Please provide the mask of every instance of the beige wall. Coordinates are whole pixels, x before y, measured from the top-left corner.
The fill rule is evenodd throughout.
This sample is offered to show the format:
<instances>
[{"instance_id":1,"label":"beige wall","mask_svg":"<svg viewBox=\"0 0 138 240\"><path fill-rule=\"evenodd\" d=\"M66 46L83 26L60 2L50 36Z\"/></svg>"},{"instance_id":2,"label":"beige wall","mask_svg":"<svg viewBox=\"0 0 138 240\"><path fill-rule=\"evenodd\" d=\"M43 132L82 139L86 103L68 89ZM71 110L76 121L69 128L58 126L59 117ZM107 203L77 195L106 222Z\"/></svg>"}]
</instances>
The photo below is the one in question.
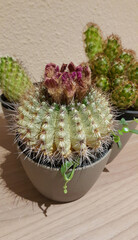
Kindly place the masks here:
<instances>
[{"instance_id":1,"label":"beige wall","mask_svg":"<svg viewBox=\"0 0 138 240\"><path fill-rule=\"evenodd\" d=\"M23 61L25 66L38 82L43 74L44 68L47 63L52 61L58 64L67 63L71 61L77 64L86 60L85 51L84 53L82 38L82 32L86 23L92 21L98 24L102 29L105 37L113 32L121 36L122 42L125 48L132 48L138 53L138 39L137 35L138 25L138 19L137 15L138 11L138 0L0 0L0 55L14 55Z\"/></svg>"}]
</instances>

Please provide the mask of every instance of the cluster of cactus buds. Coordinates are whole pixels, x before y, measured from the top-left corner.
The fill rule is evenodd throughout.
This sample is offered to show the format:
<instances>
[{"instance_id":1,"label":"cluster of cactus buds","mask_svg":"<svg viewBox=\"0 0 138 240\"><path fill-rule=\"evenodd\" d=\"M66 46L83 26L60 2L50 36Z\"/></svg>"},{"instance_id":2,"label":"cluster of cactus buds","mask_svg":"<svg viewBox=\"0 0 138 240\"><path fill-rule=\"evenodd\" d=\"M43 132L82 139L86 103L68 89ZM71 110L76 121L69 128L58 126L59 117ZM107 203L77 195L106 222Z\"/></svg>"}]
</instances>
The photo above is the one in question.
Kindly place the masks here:
<instances>
[{"instance_id":1,"label":"cluster of cactus buds","mask_svg":"<svg viewBox=\"0 0 138 240\"><path fill-rule=\"evenodd\" d=\"M52 98L56 103L69 103L75 98L79 99L80 100L85 96L89 89L91 85L91 72L89 67L88 64L83 63L78 66L75 66L72 62L69 64L63 64L60 69L56 64L52 63L46 65L44 79L42 87L45 88Z\"/></svg>"},{"instance_id":2,"label":"cluster of cactus buds","mask_svg":"<svg viewBox=\"0 0 138 240\"><path fill-rule=\"evenodd\" d=\"M20 99L27 89L31 88L32 90L33 86L33 85L31 81L21 65L16 61L12 59L14 58L8 57L2 57L0 60L0 86L5 97L11 102L15 102L15 103L20 101Z\"/></svg>"},{"instance_id":3,"label":"cluster of cactus buds","mask_svg":"<svg viewBox=\"0 0 138 240\"><path fill-rule=\"evenodd\" d=\"M137 105L138 99L138 64L135 56L135 52L132 50L123 49L121 42L119 37L113 34L106 39L105 41L103 40L100 28L96 24L92 24L88 26L87 25L87 29L84 34L85 34L86 53L89 59L89 63L92 73L92 83L99 87L104 91L109 92L111 97L112 103L116 106L121 109L127 109L130 107L138 109L138 103ZM95 48L96 44L98 50L99 42L97 39L90 31L98 33L98 39L101 39L100 44L101 50L96 52ZM91 49L88 48L88 45L90 45ZM91 58L91 53L93 54Z\"/></svg>"}]
</instances>

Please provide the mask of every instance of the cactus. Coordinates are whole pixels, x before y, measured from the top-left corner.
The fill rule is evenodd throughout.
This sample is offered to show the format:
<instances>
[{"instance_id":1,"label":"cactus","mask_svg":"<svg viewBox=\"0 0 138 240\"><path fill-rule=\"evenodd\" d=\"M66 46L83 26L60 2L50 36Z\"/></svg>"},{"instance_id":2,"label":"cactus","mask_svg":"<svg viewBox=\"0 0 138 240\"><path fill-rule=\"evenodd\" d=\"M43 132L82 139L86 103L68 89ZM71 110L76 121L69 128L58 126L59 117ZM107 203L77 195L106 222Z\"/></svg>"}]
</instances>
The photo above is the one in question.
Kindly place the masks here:
<instances>
[{"instance_id":1,"label":"cactus","mask_svg":"<svg viewBox=\"0 0 138 240\"><path fill-rule=\"evenodd\" d=\"M119 57L121 61L126 65L124 66L128 66L128 64L129 64L134 60L135 56L135 52L132 50L123 49L121 55Z\"/></svg>"},{"instance_id":2,"label":"cactus","mask_svg":"<svg viewBox=\"0 0 138 240\"><path fill-rule=\"evenodd\" d=\"M114 61L113 65L111 66L110 71L108 74L112 80L113 77L114 78L119 75L123 75L125 72L125 67L124 63L119 60L115 60L117 61Z\"/></svg>"},{"instance_id":3,"label":"cactus","mask_svg":"<svg viewBox=\"0 0 138 240\"><path fill-rule=\"evenodd\" d=\"M128 78L124 75L120 76L119 75L115 76L115 78L109 80L111 80L111 89L116 89L116 87L121 86L124 82L128 81Z\"/></svg>"},{"instance_id":4,"label":"cactus","mask_svg":"<svg viewBox=\"0 0 138 240\"><path fill-rule=\"evenodd\" d=\"M135 82L138 84L138 62L134 62L136 63L132 63L129 67L128 70L127 74L128 72L128 77L130 81Z\"/></svg>"},{"instance_id":5,"label":"cactus","mask_svg":"<svg viewBox=\"0 0 138 240\"><path fill-rule=\"evenodd\" d=\"M31 82L29 78L19 63L11 58L12 57L2 57L0 60L0 76L1 88L3 93L7 99L11 102L19 102L21 97L27 89L31 88L31 89L33 88L33 84Z\"/></svg>"},{"instance_id":6,"label":"cactus","mask_svg":"<svg viewBox=\"0 0 138 240\"><path fill-rule=\"evenodd\" d=\"M100 75L102 76L98 76L95 78L96 86L96 87L101 88L103 91L108 92L110 88L109 80L108 77L104 76Z\"/></svg>"},{"instance_id":7,"label":"cactus","mask_svg":"<svg viewBox=\"0 0 138 240\"><path fill-rule=\"evenodd\" d=\"M111 94L112 98L112 103L117 106L121 109L125 109L129 108L129 107L134 105L136 101L136 85L132 83L129 81L124 81L124 82L113 90Z\"/></svg>"},{"instance_id":8,"label":"cactus","mask_svg":"<svg viewBox=\"0 0 138 240\"><path fill-rule=\"evenodd\" d=\"M111 110L105 97L95 89L93 89L86 96L81 103L76 100L67 105L58 104L54 102L50 104L46 101L41 102L37 94L35 93L28 95L28 92L18 108L17 122L18 128L18 133L20 134L20 138L31 150L35 152L39 152L40 157L42 154L42 161L53 161L59 157L59 162L62 158L62 160L71 158L77 154L82 158L87 159L90 152L90 148L95 150L101 147L103 142L106 142L107 138L109 137L113 127L113 115L111 114Z\"/></svg>"},{"instance_id":9,"label":"cactus","mask_svg":"<svg viewBox=\"0 0 138 240\"><path fill-rule=\"evenodd\" d=\"M136 101L133 106L133 108L136 108L134 109L138 110L138 95L137 93Z\"/></svg>"},{"instance_id":10,"label":"cactus","mask_svg":"<svg viewBox=\"0 0 138 240\"><path fill-rule=\"evenodd\" d=\"M85 63L82 64L76 67L72 62L68 66L64 63L60 69L56 64L51 63L46 65L45 72L45 77L42 86L44 95L42 96L42 89L36 90L29 94L27 92L23 98L19 107L18 108L17 120L18 132L21 139L31 151L37 152L42 157L41 159L54 163L54 160L59 157L59 161L66 159L71 159L77 155L79 155L82 160L90 157L89 155L93 149L94 150L101 148L103 143L105 143L110 136L113 126L113 116L111 112L111 109L104 95L103 95L97 90L95 88L91 89L91 80L90 70ZM68 87L68 83L73 84L74 88ZM45 97L49 94L48 98Z\"/></svg>"},{"instance_id":11,"label":"cactus","mask_svg":"<svg viewBox=\"0 0 138 240\"><path fill-rule=\"evenodd\" d=\"M58 103L62 102L63 103L67 103L67 104L73 100L74 96L75 96L80 100L85 96L91 84L91 73L90 69L87 64L83 63L78 66L75 66L72 62L69 64L63 64L60 70L58 66L52 63L46 65L45 70L45 74L44 81L43 85L44 89L46 88L48 92L55 102Z\"/></svg>"},{"instance_id":12,"label":"cactus","mask_svg":"<svg viewBox=\"0 0 138 240\"><path fill-rule=\"evenodd\" d=\"M108 37L104 42L102 37L100 33L99 27L95 27L98 26L94 24L89 27L85 33L85 39L86 47L85 51L89 58L89 65L91 69L92 73L92 85L95 84L99 88L100 88L104 91L108 91L110 94L112 103L118 108L128 109L129 107L133 107L138 110L137 90L138 82L138 64L136 61L135 51L131 50L123 49L121 42L119 37L113 34ZM100 49L97 47L89 49L88 47L94 46L99 46L99 42L101 45L100 51L95 51L95 49ZM101 36L100 38L97 36Z\"/></svg>"},{"instance_id":13,"label":"cactus","mask_svg":"<svg viewBox=\"0 0 138 240\"><path fill-rule=\"evenodd\" d=\"M107 75L107 74L109 70L110 64L108 58L102 54L97 54L92 62L91 60L90 62L90 66L91 68L94 72L94 74Z\"/></svg>"},{"instance_id":14,"label":"cactus","mask_svg":"<svg viewBox=\"0 0 138 240\"><path fill-rule=\"evenodd\" d=\"M120 38L117 36L113 34L112 35L108 37L105 43L104 54L109 58L110 62L112 62L120 55L121 51L121 45Z\"/></svg>"},{"instance_id":15,"label":"cactus","mask_svg":"<svg viewBox=\"0 0 138 240\"><path fill-rule=\"evenodd\" d=\"M87 29L84 33L85 37L85 43L86 47L85 50L87 55L90 60L92 60L97 53L99 53L103 52L103 40L101 32L99 27L98 26L98 25L92 23L87 25Z\"/></svg>"}]
</instances>

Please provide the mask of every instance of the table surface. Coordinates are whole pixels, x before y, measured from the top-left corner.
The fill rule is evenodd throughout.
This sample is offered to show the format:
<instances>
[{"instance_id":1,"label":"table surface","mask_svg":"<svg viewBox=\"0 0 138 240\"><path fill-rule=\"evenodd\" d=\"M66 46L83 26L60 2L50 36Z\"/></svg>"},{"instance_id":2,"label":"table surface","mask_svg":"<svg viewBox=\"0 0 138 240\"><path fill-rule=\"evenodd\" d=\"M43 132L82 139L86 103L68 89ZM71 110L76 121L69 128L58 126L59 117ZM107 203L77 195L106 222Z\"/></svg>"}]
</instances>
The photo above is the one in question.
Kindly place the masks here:
<instances>
[{"instance_id":1,"label":"table surface","mask_svg":"<svg viewBox=\"0 0 138 240\"><path fill-rule=\"evenodd\" d=\"M125 147L114 161L108 165L96 183L88 193L82 198L74 202L63 204L55 203L43 197L32 185L26 175L17 156L16 149L14 145L12 136L7 135L5 121L2 115L0 115L0 240L15 240L19 239L24 240L104 240L138 240L138 139L137 135L133 135Z\"/></svg>"}]
</instances>

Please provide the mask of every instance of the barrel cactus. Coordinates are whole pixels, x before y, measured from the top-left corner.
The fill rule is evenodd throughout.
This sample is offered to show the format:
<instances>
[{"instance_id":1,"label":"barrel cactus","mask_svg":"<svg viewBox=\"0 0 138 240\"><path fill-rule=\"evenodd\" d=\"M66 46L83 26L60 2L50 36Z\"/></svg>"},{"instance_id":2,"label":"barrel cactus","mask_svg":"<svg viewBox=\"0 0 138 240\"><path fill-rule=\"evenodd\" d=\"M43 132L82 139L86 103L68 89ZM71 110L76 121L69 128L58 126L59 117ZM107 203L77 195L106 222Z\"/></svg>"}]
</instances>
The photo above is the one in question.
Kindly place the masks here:
<instances>
[{"instance_id":1,"label":"barrel cactus","mask_svg":"<svg viewBox=\"0 0 138 240\"><path fill-rule=\"evenodd\" d=\"M24 146L25 144L24 152L25 150L30 157L30 155L37 159L39 164L51 164L48 166L60 166L67 161L79 162L79 166L85 161L91 162L91 159L97 151L102 153L104 143L104 147L108 145L111 140L111 134L113 130L113 116L112 109L107 99L99 90L91 87L91 72L88 66L84 63L76 67L72 62L69 65L63 64L61 68L52 63L46 65L44 79L39 89L35 89L30 93L26 92L21 101L17 109L16 121L17 125L18 137ZM65 185L65 194L67 191Z\"/></svg>"},{"instance_id":2,"label":"barrel cactus","mask_svg":"<svg viewBox=\"0 0 138 240\"><path fill-rule=\"evenodd\" d=\"M11 102L19 102L21 97L27 89L31 88L32 90L33 86L33 85L28 76L25 72L21 65L11 57L2 57L0 60L0 86L5 97Z\"/></svg>"}]
</instances>

